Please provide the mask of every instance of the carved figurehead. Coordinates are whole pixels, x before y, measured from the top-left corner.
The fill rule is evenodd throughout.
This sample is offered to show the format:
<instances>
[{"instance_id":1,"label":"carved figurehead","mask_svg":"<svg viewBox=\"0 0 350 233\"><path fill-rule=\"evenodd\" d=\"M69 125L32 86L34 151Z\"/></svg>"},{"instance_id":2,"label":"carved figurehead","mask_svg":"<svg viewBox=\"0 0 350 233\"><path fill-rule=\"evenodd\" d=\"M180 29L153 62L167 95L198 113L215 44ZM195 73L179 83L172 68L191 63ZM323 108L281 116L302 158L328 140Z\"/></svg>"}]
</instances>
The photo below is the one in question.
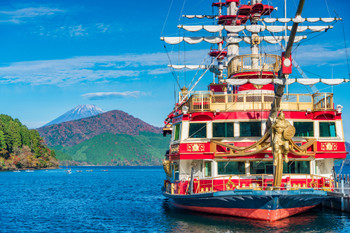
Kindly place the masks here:
<instances>
[{"instance_id":1,"label":"carved figurehead","mask_svg":"<svg viewBox=\"0 0 350 233\"><path fill-rule=\"evenodd\" d=\"M290 160L288 158L288 154L290 150L290 139L292 139L295 133L295 128L291 125L289 121L286 120L282 109L275 122L272 126L272 138L271 143L274 160L275 171L274 178L274 186L279 187L281 183L282 176L283 170L283 156L286 163Z\"/></svg>"},{"instance_id":2,"label":"carved figurehead","mask_svg":"<svg viewBox=\"0 0 350 233\"><path fill-rule=\"evenodd\" d=\"M167 177L171 177L172 176L170 162L169 160L164 160L162 161L163 163L163 168L167 176Z\"/></svg>"}]
</instances>

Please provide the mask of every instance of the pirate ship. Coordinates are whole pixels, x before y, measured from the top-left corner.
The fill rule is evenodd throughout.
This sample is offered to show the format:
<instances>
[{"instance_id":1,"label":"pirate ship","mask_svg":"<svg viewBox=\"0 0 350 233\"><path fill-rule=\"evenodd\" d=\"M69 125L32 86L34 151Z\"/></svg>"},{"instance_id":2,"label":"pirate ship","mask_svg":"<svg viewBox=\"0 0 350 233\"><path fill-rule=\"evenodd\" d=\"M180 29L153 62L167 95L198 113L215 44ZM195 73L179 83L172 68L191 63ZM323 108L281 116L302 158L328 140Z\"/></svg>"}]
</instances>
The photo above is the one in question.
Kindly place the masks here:
<instances>
[{"instance_id":1,"label":"pirate ship","mask_svg":"<svg viewBox=\"0 0 350 233\"><path fill-rule=\"evenodd\" d=\"M307 36L296 34L305 31L321 32L333 28L328 24L342 19L338 18L305 18L301 17L304 1L300 1L295 17L291 18L272 18L271 15L275 8L258 0L253 0L244 4L239 0L216 1L211 5L217 8L218 15L183 15L187 18L198 18L213 19L217 25L179 25L180 29L192 32L203 30L217 35L206 37L164 37L160 39L169 44L178 44L182 42L196 44L204 41L218 46L208 53L214 59L210 65L170 65L174 69L205 69L203 73L191 88L181 88L178 101L173 110L165 120L164 134L171 134L171 144L163 162L167 178L164 182L163 194L170 199L175 206L189 210L274 221L305 211L321 203L334 188L332 168L336 159L344 159L346 155L342 122L342 106L333 104L333 93L323 93L317 92L309 94L284 93L288 86L293 84L312 85L321 82L328 85L335 85L349 81L345 79L321 79L293 78L292 67L295 62L292 57L293 44L303 40ZM212 71L216 77L209 85L207 91L194 91L195 86L207 71ZM262 53L260 49L263 43L279 44L284 52L280 55ZM251 54L240 55L240 47L242 43L249 43ZM322 26L314 26L315 22L320 22ZM222 14L226 8L227 14Z\"/></svg>"}]
</instances>

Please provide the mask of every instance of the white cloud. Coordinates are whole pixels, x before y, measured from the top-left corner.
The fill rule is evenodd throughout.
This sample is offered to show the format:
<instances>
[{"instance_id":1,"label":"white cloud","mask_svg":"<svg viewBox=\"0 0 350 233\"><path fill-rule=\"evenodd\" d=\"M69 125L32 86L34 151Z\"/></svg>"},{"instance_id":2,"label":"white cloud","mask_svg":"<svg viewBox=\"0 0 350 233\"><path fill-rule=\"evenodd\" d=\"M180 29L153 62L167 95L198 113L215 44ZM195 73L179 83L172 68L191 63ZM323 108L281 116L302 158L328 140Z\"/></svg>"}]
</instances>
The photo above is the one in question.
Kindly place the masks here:
<instances>
[{"instance_id":1,"label":"white cloud","mask_svg":"<svg viewBox=\"0 0 350 233\"><path fill-rule=\"evenodd\" d=\"M140 76L155 75L163 75L171 72L171 69L166 67L169 63L166 53L152 53L148 54L129 54L110 56L91 56L77 57L55 60L46 60L18 62L0 66L0 84L19 83L23 83L35 85L56 85L60 86L77 84L78 83L93 82L106 83L111 81L120 77L128 77L128 80L138 80ZM332 65L346 64L344 49L335 49L327 45L316 44L318 45L308 45L300 46L297 51L293 56L301 66L329 64ZM186 52L186 64L192 65L201 64L209 64L209 62L203 62L203 57L207 57L207 50L196 50ZM183 64L179 58L178 54L175 52L169 55L173 64Z\"/></svg>"},{"instance_id":2,"label":"white cloud","mask_svg":"<svg viewBox=\"0 0 350 233\"><path fill-rule=\"evenodd\" d=\"M137 98L141 96L148 95L144 92L136 91L128 91L124 92L100 92L83 94L82 97L86 98L90 100L98 100L107 99L124 98L130 97L133 98Z\"/></svg>"},{"instance_id":3,"label":"white cloud","mask_svg":"<svg viewBox=\"0 0 350 233\"><path fill-rule=\"evenodd\" d=\"M88 36L89 34L88 35L87 30L85 27L84 29L82 25L76 25L78 26L74 26L63 28L63 30L67 30L70 36L71 37L75 37Z\"/></svg>"},{"instance_id":4,"label":"white cloud","mask_svg":"<svg viewBox=\"0 0 350 233\"><path fill-rule=\"evenodd\" d=\"M53 29L50 27L40 26L35 30L31 33L36 34L41 36L52 37L60 38L71 37L71 38L78 37L85 37L90 36L95 34L108 33L109 31L110 25L106 25L101 23L102 24L92 24L84 26L85 25L73 25L61 26L57 28Z\"/></svg>"},{"instance_id":5,"label":"white cloud","mask_svg":"<svg viewBox=\"0 0 350 233\"><path fill-rule=\"evenodd\" d=\"M98 23L95 25L98 30L103 33L107 32L110 28L110 25L107 25L102 23Z\"/></svg>"},{"instance_id":6,"label":"white cloud","mask_svg":"<svg viewBox=\"0 0 350 233\"><path fill-rule=\"evenodd\" d=\"M25 120L21 122L28 127L30 129L36 129L40 127L41 127L49 122L50 121L33 121Z\"/></svg>"},{"instance_id":7,"label":"white cloud","mask_svg":"<svg viewBox=\"0 0 350 233\"><path fill-rule=\"evenodd\" d=\"M57 13L61 13L65 12L64 10L56 8L44 7L30 7L28 8L23 8L14 10L4 11L0 11L0 23L13 23L17 24L24 23L31 19L38 17L49 16L53 15Z\"/></svg>"},{"instance_id":8,"label":"white cloud","mask_svg":"<svg viewBox=\"0 0 350 233\"><path fill-rule=\"evenodd\" d=\"M303 66L310 66L308 65L320 66L328 64L329 65L333 65L346 64L345 48L340 47L335 45L319 44L313 44L311 45L302 45L294 52L294 57L299 64Z\"/></svg>"},{"instance_id":9,"label":"white cloud","mask_svg":"<svg viewBox=\"0 0 350 233\"><path fill-rule=\"evenodd\" d=\"M165 74L170 72L169 68L161 68L157 69L149 70L148 73L150 75L154 75Z\"/></svg>"},{"instance_id":10,"label":"white cloud","mask_svg":"<svg viewBox=\"0 0 350 233\"><path fill-rule=\"evenodd\" d=\"M133 80L137 80L139 75L160 74L164 74L172 71L168 68L164 68L169 64L166 53L154 53L152 54L130 54L111 56L88 56L54 60L42 60L17 62L6 65L0 66L0 84L21 83L36 85L69 85L86 82L102 82L115 79L121 77L128 77ZM190 64L201 64L202 57L207 53L200 50L189 52L186 56L189 60L194 62ZM176 53L170 55L176 60Z\"/></svg>"}]
</instances>

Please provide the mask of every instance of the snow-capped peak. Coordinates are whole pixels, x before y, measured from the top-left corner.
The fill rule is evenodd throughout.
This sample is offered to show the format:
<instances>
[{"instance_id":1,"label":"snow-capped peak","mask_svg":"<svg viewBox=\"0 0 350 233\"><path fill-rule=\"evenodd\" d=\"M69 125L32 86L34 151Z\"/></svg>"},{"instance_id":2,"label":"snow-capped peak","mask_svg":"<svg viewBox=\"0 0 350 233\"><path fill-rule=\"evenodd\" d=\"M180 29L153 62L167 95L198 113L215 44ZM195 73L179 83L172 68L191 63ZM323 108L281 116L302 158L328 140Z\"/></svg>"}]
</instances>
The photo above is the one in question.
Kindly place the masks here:
<instances>
[{"instance_id":1,"label":"snow-capped peak","mask_svg":"<svg viewBox=\"0 0 350 233\"><path fill-rule=\"evenodd\" d=\"M105 112L105 111L95 105L90 104L86 104L84 105L79 105L72 109L67 112L54 120L45 125L46 126L54 124L57 124L68 121L76 120L80 119L97 115Z\"/></svg>"},{"instance_id":2,"label":"snow-capped peak","mask_svg":"<svg viewBox=\"0 0 350 233\"><path fill-rule=\"evenodd\" d=\"M96 113L99 114L104 112L106 111L104 111L100 108L95 105L90 104L86 104L84 105L79 105L75 107L75 108L71 110L73 112L71 113L80 114L86 112Z\"/></svg>"}]
</instances>

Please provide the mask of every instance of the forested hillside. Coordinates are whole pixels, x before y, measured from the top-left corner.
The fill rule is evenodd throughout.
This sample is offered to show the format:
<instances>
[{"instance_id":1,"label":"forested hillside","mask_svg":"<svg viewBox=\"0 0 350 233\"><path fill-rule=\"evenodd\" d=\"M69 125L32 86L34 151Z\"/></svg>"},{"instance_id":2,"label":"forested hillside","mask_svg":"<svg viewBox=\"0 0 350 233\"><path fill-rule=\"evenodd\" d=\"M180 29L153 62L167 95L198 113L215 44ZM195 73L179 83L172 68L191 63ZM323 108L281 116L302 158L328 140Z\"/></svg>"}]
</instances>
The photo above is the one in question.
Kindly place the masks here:
<instances>
[{"instance_id":1,"label":"forested hillside","mask_svg":"<svg viewBox=\"0 0 350 233\"><path fill-rule=\"evenodd\" d=\"M54 151L50 150L44 143L38 132L35 130L29 130L26 126L22 125L18 119L14 119L9 116L1 114L0 117L0 170L8 170L24 168L40 168L57 167L58 163Z\"/></svg>"},{"instance_id":2,"label":"forested hillside","mask_svg":"<svg viewBox=\"0 0 350 233\"><path fill-rule=\"evenodd\" d=\"M149 132L140 132L140 134L135 136L124 134L119 134L115 135L110 133L101 134L72 147L67 147L57 146L53 148L57 153L57 158L64 164L75 164L68 161L74 161L79 163L77 164L82 164L105 165L115 165L119 166L128 165L141 165L145 166L150 165L160 165L169 144L169 137L164 137L160 134Z\"/></svg>"}]
</instances>

